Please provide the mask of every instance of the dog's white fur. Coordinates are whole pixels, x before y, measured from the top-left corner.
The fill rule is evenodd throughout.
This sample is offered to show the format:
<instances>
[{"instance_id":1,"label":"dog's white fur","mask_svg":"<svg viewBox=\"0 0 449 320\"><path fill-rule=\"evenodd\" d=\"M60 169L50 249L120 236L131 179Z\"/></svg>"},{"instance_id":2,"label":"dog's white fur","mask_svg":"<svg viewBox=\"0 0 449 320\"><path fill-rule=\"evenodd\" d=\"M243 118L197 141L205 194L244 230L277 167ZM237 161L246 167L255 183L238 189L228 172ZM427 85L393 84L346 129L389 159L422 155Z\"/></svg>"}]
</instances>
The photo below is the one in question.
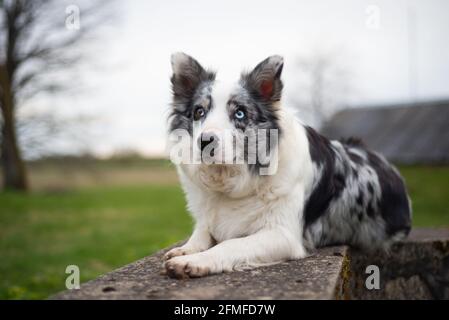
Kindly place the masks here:
<instances>
[{"instance_id":1,"label":"dog's white fur","mask_svg":"<svg viewBox=\"0 0 449 320\"><path fill-rule=\"evenodd\" d=\"M194 165L182 164L178 166L179 176L188 201L188 208L196 222L192 236L183 246L169 251L166 255L166 267L171 269L178 276L184 273L191 277L242 269L271 264L290 259L302 258L307 254L303 242L303 222L302 213L305 194L310 191L313 177L313 169L305 129L288 110L278 110L280 125L285 133L280 138L278 150L278 166L276 174L256 177L249 172L246 165Z\"/></svg>"}]
</instances>

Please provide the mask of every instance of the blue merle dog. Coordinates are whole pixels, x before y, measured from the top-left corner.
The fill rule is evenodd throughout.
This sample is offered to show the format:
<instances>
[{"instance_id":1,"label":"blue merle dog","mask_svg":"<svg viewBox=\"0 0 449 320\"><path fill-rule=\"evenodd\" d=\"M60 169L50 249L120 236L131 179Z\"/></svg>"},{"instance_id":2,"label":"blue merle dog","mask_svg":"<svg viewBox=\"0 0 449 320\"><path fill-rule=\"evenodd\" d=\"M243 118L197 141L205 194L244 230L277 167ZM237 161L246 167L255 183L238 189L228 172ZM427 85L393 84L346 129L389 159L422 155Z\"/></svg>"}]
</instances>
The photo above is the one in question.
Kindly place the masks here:
<instances>
[{"instance_id":1,"label":"blue merle dog","mask_svg":"<svg viewBox=\"0 0 449 320\"><path fill-rule=\"evenodd\" d=\"M304 257L315 248L328 245L344 244L370 251L385 248L391 243L404 237L409 233L411 225L411 207L404 182L398 171L379 154L369 150L358 140L331 141L302 123L281 103L283 58L279 56L272 56L261 62L251 71L242 73L236 83L227 86L217 78L216 73L203 68L195 59L183 53L177 53L172 56L173 75L171 79L173 96L169 125L169 138L174 133L184 132L184 140L168 139L171 150L181 146L195 146L188 161L176 161L178 173L187 198L188 208L196 223L191 238L183 245L166 253L164 265L169 276L176 277L198 277L222 272L256 267ZM268 146L269 161L248 161L248 132L264 131L252 145ZM225 153L243 154L243 161L238 162L236 157L230 157L231 162L223 162ZM266 133L275 131L277 139L270 144ZM205 152L212 161L204 161Z\"/></svg>"}]
</instances>

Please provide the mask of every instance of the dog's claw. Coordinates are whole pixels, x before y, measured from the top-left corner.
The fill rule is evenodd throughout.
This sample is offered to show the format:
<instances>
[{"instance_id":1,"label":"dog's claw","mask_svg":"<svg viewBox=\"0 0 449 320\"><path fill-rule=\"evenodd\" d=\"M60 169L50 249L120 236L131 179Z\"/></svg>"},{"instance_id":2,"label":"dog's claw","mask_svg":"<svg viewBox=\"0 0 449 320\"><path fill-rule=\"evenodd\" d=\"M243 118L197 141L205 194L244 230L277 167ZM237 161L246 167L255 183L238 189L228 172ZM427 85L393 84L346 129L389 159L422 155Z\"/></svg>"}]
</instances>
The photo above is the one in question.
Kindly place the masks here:
<instances>
[{"instance_id":1,"label":"dog's claw","mask_svg":"<svg viewBox=\"0 0 449 320\"><path fill-rule=\"evenodd\" d=\"M187 255L189 253L187 249L180 247L176 247L178 248L174 248L164 254L162 259L165 261L169 260L177 256Z\"/></svg>"},{"instance_id":2,"label":"dog's claw","mask_svg":"<svg viewBox=\"0 0 449 320\"><path fill-rule=\"evenodd\" d=\"M209 275L210 271L209 267L205 266L201 266L197 261L190 261L186 259L187 257L176 257L170 260L169 260L164 264L166 271L166 273L169 277L179 279L195 278L204 276Z\"/></svg>"}]
</instances>

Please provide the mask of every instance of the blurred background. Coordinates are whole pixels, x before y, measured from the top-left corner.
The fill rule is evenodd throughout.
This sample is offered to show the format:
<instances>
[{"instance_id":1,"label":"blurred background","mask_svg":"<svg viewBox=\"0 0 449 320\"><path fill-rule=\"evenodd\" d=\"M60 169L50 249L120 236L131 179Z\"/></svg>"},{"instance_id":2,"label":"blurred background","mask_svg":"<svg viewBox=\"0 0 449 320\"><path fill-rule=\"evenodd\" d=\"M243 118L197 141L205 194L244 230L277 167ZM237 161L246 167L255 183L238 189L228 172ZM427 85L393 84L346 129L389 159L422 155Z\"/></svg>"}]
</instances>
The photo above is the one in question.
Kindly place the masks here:
<instances>
[{"instance_id":1,"label":"blurred background","mask_svg":"<svg viewBox=\"0 0 449 320\"><path fill-rule=\"evenodd\" d=\"M442 0L363 1L357 0L279 1L231 1L222 2L173 0L162 2L138 0L129 1L1 0L0 5L0 104L1 108L0 219L0 299L40 299L65 288L65 267L72 264L80 266L82 282L154 252L189 235L191 223L173 165L167 160L165 149L166 120L170 101L170 53L183 51L197 58L203 66L214 68L222 79L236 79L243 68L249 69L271 54L284 55L284 106L293 109L302 120L331 138L359 136L372 148L383 153L399 167L406 180L413 204L415 226L449 226L449 41L449 2Z\"/></svg>"}]
</instances>

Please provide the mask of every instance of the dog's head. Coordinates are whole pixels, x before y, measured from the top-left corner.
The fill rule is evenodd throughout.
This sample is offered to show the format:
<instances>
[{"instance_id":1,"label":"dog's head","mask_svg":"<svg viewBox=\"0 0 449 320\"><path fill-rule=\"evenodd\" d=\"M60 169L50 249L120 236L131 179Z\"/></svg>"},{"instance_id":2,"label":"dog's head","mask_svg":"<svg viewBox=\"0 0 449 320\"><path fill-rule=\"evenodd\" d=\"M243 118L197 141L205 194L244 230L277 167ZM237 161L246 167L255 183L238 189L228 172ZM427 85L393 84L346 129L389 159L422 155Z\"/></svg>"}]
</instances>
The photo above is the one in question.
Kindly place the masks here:
<instances>
[{"instance_id":1,"label":"dog's head","mask_svg":"<svg viewBox=\"0 0 449 320\"><path fill-rule=\"evenodd\" d=\"M243 164L251 173L260 174L260 169L271 165L273 151L277 146L280 131L279 116L280 101L283 85L280 78L283 66L283 59L279 56L271 56L261 62L251 72L243 72L232 87L224 88L214 72L205 69L193 58L183 53L174 53L171 59L173 74L171 78L173 97L171 114L169 120L169 131L179 136L184 133L184 141L190 146L189 150L183 149L183 162L197 163L205 170L203 165L208 165L210 170L216 170L217 166L235 167Z\"/></svg>"}]
</instances>

